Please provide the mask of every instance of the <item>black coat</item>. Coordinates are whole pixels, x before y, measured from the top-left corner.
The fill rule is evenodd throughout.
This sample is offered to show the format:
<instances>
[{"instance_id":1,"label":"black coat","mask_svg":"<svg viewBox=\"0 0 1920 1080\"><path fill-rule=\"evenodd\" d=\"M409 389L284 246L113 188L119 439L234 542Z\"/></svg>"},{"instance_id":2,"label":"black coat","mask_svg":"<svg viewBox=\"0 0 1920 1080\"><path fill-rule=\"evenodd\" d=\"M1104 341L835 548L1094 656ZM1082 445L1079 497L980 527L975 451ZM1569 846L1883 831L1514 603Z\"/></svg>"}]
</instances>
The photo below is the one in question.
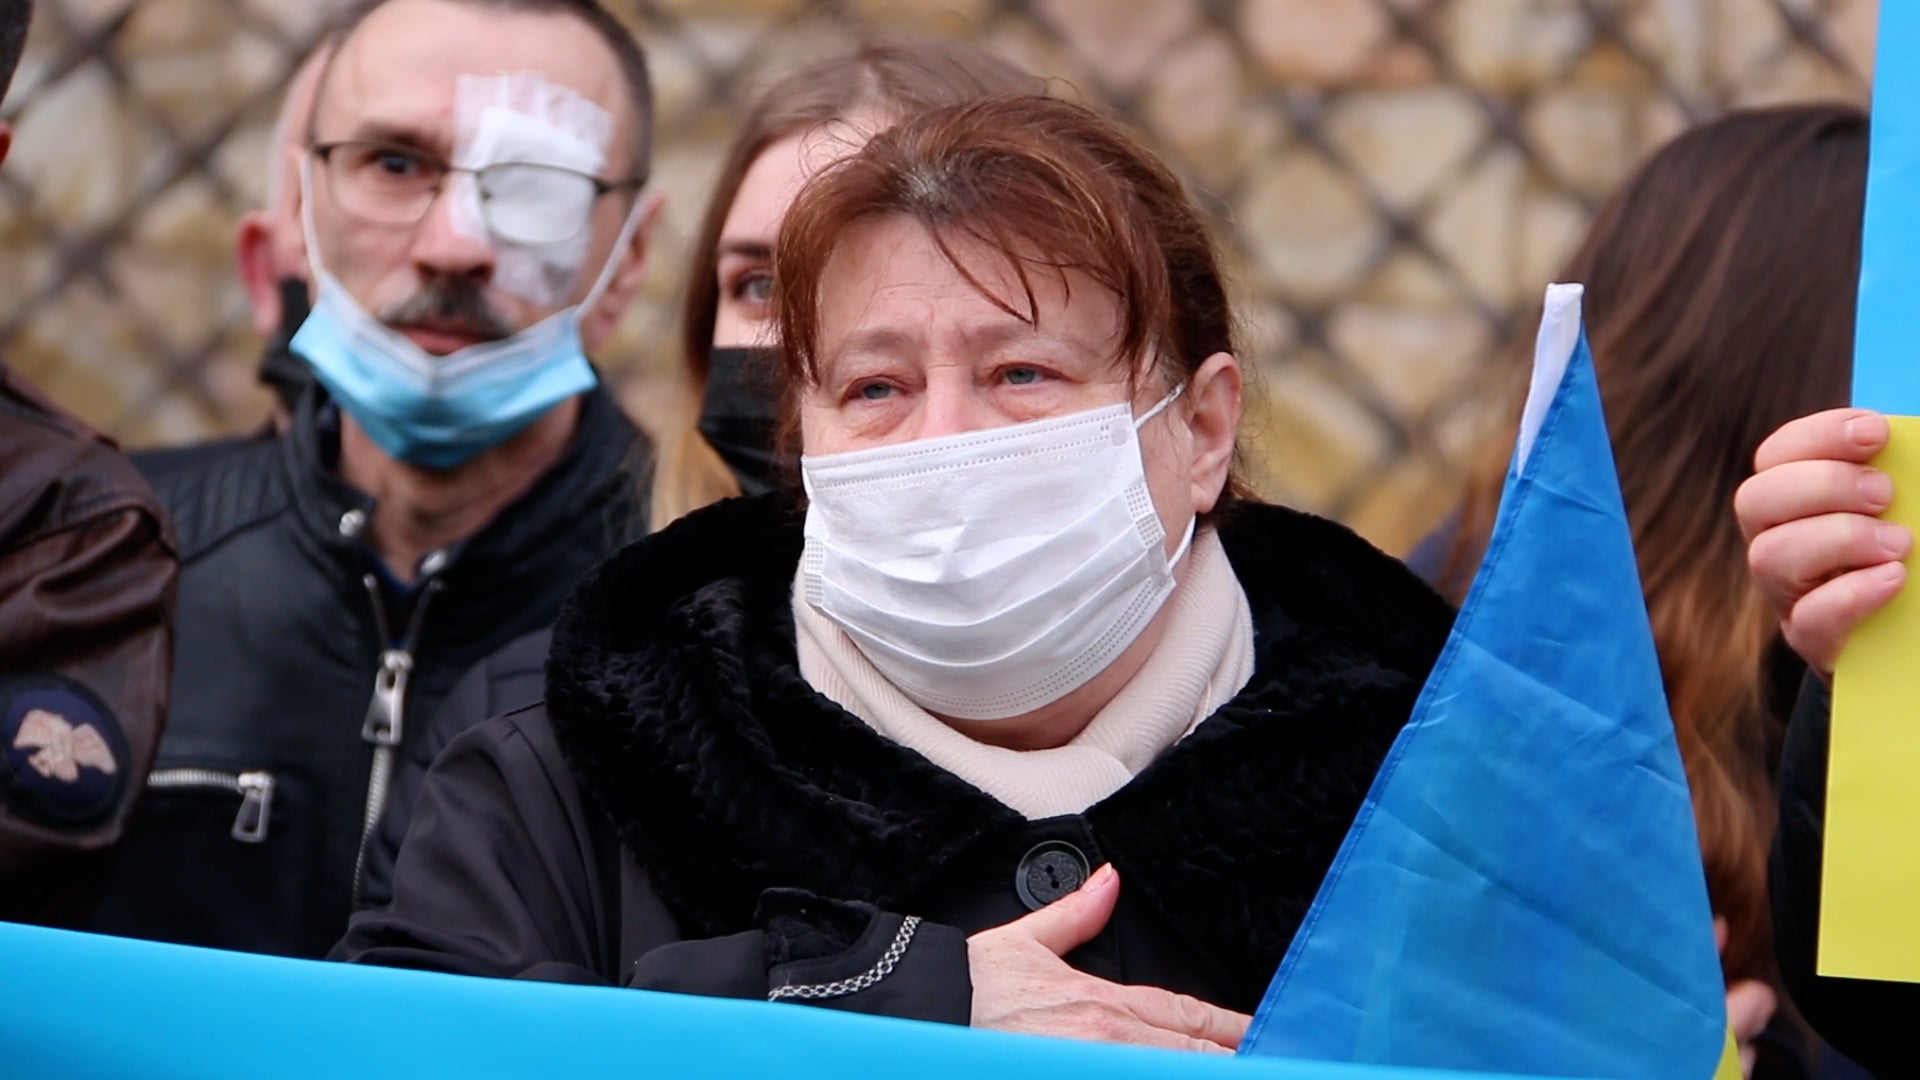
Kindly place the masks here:
<instances>
[{"instance_id":1,"label":"black coat","mask_svg":"<svg viewBox=\"0 0 1920 1080\"><path fill-rule=\"evenodd\" d=\"M414 743L457 677L507 642L551 622L576 580L640 525L633 466L646 445L604 389L585 394L574 441L553 468L477 533L428 562L410 617L375 592L374 564L360 528L373 503L336 476L337 429L330 430L320 392L309 393L289 432L165 475L157 491L179 530L182 560L170 720L144 800L130 824L117 871L92 928L109 933L294 956L321 956L345 929L369 808L384 801L394 759ZM388 651L404 651L411 666L388 728L375 729L376 680Z\"/></svg>"},{"instance_id":2,"label":"black coat","mask_svg":"<svg viewBox=\"0 0 1920 1080\"><path fill-rule=\"evenodd\" d=\"M1111 980L1154 984L1248 1012L1260 999L1447 635L1452 610L1402 566L1338 525L1278 507L1245 506L1222 525L1221 538L1254 612L1257 666L1248 687L1124 788L1083 813L1033 822L869 727L811 689L798 672L789 599L801 544L799 516L773 496L727 502L700 512L610 558L574 592L555 631L546 703L488 722L458 738L434 765L397 865L393 907L357 914L336 958L494 976L550 978L752 998L795 997L834 1007L965 1023L970 1001L964 937L1026 914L1020 881L1037 904L1106 860L1122 872L1120 907L1105 931L1068 958L1080 969Z\"/></svg>"}]
</instances>

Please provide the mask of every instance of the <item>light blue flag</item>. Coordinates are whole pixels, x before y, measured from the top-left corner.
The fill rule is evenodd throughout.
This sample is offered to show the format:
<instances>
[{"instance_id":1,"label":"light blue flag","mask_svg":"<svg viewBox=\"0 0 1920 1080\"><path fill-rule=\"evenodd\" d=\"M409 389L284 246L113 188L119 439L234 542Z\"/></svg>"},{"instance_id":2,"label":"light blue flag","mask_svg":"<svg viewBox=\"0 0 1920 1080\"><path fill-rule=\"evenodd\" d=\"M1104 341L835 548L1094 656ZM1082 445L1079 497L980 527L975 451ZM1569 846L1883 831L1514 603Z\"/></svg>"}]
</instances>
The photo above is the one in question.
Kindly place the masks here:
<instances>
[{"instance_id":1,"label":"light blue flag","mask_svg":"<svg viewBox=\"0 0 1920 1080\"><path fill-rule=\"evenodd\" d=\"M1688 792L1668 713L1592 366L1580 323L1580 285L1549 288L1529 399L1487 555L1408 725L1392 747L1242 1046L1242 1054L1564 1076L1708 1080L1725 1048L1724 992Z\"/></svg>"},{"instance_id":2,"label":"light blue flag","mask_svg":"<svg viewBox=\"0 0 1920 1080\"><path fill-rule=\"evenodd\" d=\"M1852 404L1899 416L1920 416L1920 365L1913 362L1913 318L1916 270L1920 270L1920 63L1920 3L1883 2L1879 5L1867 187L1853 364Z\"/></svg>"},{"instance_id":3,"label":"light blue flag","mask_svg":"<svg viewBox=\"0 0 1920 1080\"><path fill-rule=\"evenodd\" d=\"M1248 1062L1226 1057L989 1032L947 1025L863 1016L813 1007L405 971L217 951L0 923L0 1075L12 1080L175 1078L182 1080L308 1080L457 1077L616 1078L744 1077L771 1080L847 1080L899 1076L924 1080L1080 1076L1109 1080L1499 1080L1490 1076L1275 1061Z\"/></svg>"}]
</instances>

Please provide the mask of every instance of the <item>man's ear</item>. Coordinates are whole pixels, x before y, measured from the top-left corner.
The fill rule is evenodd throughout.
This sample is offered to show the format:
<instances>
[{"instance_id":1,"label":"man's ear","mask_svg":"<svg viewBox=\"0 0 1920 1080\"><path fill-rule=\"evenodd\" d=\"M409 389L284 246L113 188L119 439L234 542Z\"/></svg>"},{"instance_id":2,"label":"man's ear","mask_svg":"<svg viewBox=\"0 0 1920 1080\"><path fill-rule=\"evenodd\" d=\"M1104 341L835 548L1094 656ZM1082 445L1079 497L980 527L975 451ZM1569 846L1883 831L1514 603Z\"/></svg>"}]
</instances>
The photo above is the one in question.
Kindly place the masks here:
<instances>
[{"instance_id":1,"label":"man's ear","mask_svg":"<svg viewBox=\"0 0 1920 1080\"><path fill-rule=\"evenodd\" d=\"M242 217L235 239L235 262L239 279L247 294L256 331L263 336L271 336L279 329L283 315L281 297L275 267L271 218L266 211L255 209Z\"/></svg>"},{"instance_id":2,"label":"man's ear","mask_svg":"<svg viewBox=\"0 0 1920 1080\"><path fill-rule=\"evenodd\" d=\"M647 192L640 195L639 217L621 260L592 311L586 313L581 325L582 344L590 355L612 335L626 313L644 280L651 238L665 204L665 195L659 192Z\"/></svg>"},{"instance_id":3,"label":"man's ear","mask_svg":"<svg viewBox=\"0 0 1920 1080\"><path fill-rule=\"evenodd\" d=\"M1216 505L1230 475L1243 408L1241 372L1234 356L1223 352L1209 357L1194 374L1184 395L1188 402L1187 420L1191 436L1192 453L1190 478L1195 513L1207 513Z\"/></svg>"}]
</instances>

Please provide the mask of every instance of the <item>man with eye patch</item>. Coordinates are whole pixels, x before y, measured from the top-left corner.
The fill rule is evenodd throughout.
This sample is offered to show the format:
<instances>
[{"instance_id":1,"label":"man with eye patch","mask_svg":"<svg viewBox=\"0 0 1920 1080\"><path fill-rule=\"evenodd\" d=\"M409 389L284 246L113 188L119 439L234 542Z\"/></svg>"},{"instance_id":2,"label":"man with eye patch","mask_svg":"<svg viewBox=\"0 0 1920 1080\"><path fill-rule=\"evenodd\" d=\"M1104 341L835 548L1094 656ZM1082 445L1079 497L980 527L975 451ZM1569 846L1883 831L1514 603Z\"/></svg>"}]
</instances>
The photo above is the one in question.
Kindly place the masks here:
<instances>
[{"instance_id":1,"label":"man with eye patch","mask_svg":"<svg viewBox=\"0 0 1920 1080\"><path fill-rule=\"evenodd\" d=\"M313 306L288 346L309 364L317 385L301 398L285 435L162 478L159 494L180 527L182 568L171 723L95 930L201 945L317 958L340 936L360 890L369 834L383 813L395 767L460 674L511 640L551 623L575 580L646 524L636 497L650 450L604 388L587 356L608 340L638 287L660 199L647 190L652 104L644 55L630 33L594 0L371 0L346 20L321 71L293 178Z\"/></svg>"}]
</instances>

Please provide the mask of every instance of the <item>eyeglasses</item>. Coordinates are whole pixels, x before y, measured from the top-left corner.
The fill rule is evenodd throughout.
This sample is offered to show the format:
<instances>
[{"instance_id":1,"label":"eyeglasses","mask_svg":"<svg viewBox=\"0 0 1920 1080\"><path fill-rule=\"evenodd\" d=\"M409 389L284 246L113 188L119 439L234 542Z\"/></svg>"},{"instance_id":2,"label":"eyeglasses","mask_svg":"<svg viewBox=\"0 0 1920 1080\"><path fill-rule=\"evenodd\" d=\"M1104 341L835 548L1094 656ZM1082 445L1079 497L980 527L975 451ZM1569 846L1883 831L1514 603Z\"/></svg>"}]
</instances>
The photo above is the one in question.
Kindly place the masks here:
<instances>
[{"instance_id":1,"label":"eyeglasses","mask_svg":"<svg viewBox=\"0 0 1920 1080\"><path fill-rule=\"evenodd\" d=\"M324 168L334 200L345 212L374 224L409 226L421 222L453 173L470 173L475 177L483 221L491 234L512 243L543 245L569 241L585 230L595 201L612 191L638 189L647 181L644 175L612 182L565 167L529 162L496 162L477 168L458 167L418 149L384 142L351 140L316 144L311 150Z\"/></svg>"}]
</instances>

